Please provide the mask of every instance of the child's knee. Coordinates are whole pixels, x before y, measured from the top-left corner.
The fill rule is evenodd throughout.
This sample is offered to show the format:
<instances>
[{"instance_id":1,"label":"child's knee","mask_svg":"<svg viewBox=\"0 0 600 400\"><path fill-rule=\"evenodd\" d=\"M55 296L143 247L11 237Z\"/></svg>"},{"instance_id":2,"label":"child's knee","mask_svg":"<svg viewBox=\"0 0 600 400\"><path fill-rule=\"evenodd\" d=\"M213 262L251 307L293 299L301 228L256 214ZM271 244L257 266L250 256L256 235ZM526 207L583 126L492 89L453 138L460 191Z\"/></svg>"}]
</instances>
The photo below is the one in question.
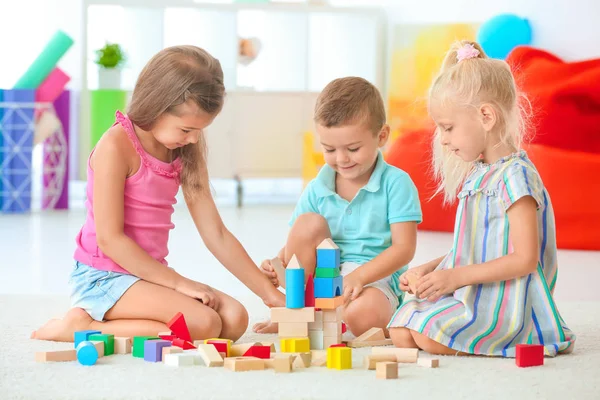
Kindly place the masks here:
<instances>
[{"instance_id":1,"label":"child's knee","mask_svg":"<svg viewBox=\"0 0 600 400\"><path fill-rule=\"evenodd\" d=\"M216 338L220 336L223 326L222 320L219 314L215 311L207 307L203 306L201 311L193 315L188 322L186 319L192 340L199 340L211 338Z\"/></svg>"},{"instance_id":2,"label":"child's knee","mask_svg":"<svg viewBox=\"0 0 600 400\"><path fill-rule=\"evenodd\" d=\"M223 327L221 335L222 337L236 341L246 332L249 322L249 318L247 310L241 303L235 302L226 310L222 314Z\"/></svg>"},{"instance_id":3,"label":"child's knee","mask_svg":"<svg viewBox=\"0 0 600 400\"><path fill-rule=\"evenodd\" d=\"M363 299L358 299L350 303L346 308L345 307L343 318L352 334L359 336L368 330L374 327L378 327L384 329L389 321L389 318L384 317L378 313L374 313L372 308L367 302L361 301Z\"/></svg>"},{"instance_id":4,"label":"child's knee","mask_svg":"<svg viewBox=\"0 0 600 400\"><path fill-rule=\"evenodd\" d=\"M326 237L330 236L329 226L326 219L322 215L315 213L307 213L299 215L292 228L296 234L299 234L310 239L314 239L316 237Z\"/></svg>"},{"instance_id":5,"label":"child's knee","mask_svg":"<svg viewBox=\"0 0 600 400\"><path fill-rule=\"evenodd\" d=\"M414 348L418 347L413 338L409 329L401 327L402 328L390 328L389 331L390 337L394 345L395 346L401 348Z\"/></svg>"}]
</instances>

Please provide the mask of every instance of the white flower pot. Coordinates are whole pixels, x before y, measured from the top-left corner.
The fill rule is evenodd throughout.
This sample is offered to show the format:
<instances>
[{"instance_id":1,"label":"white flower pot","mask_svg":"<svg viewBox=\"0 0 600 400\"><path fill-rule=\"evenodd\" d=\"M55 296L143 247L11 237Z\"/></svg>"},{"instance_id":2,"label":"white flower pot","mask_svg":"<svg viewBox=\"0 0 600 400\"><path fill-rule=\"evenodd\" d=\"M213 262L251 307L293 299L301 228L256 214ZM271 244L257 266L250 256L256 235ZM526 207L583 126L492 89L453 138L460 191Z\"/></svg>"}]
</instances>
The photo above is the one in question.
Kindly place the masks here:
<instances>
[{"instance_id":1,"label":"white flower pot","mask_svg":"<svg viewBox=\"0 0 600 400\"><path fill-rule=\"evenodd\" d=\"M99 89L121 89L121 70L117 68L99 68Z\"/></svg>"}]
</instances>

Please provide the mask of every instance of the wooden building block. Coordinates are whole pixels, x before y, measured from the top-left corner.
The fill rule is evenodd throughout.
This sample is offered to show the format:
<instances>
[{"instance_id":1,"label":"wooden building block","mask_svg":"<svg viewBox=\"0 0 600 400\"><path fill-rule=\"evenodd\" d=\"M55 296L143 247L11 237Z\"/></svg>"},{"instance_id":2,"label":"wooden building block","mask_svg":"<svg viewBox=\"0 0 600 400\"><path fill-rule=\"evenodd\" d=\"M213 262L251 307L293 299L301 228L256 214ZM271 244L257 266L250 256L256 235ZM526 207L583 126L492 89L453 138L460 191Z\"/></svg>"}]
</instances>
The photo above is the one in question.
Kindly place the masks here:
<instances>
[{"instance_id":1,"label":"wooden building block","mask_svg":"<svg viewBox=\"0 0 600 400\"><path fill-rule=\"evenodd\" d=\"M216 347L218 352L224 352L229 356L230 356L230 352L231 346L233 343L233 341L229 339L219 338L214 338L210 339L204 340L205 344L212 344ZM222 345L224 344L225 346Z\"/></svg>"},{"instance_id":2,"label":"wooden building block","mask_svg":"<svg viewBox=\"0 0 600 400\"><path fill-rule=\"evenodd\" d=\"M340 272L339 268L316 268L315 273L315 277L318 278L334 278L338 276L340 276Z\"/></svg>"},{"instance_id":3,"label":"wooden building block","mask_svg":"<svg viewBox=\"0 0 600 400\"><path fill-rule=\"evenodd\" d=\"M325 349L324 344L324 335L322 330L320 331L313 330L308 332L309 336L310 346L311 350L321 350Z\"/></svg>"},{"instance_id":4,"label":"wooden building block","mask_svg":"<svg viewBox=\"0 0 600 400\"><path fill-rule=\"evenodd\" d=\"M148 340L160 340L160 338L152 336L134 336L133 339L133 346L132 353L133 357L139 358L143 358L144 356L144 342Z\"/></svg>"},{"instance_id":5,"label":"wooden building block","mask_svg":"<svg viewBox=\"0 0 600 400\"><path fill-rule=\"evenodd\" d=\"M336 369L340 370L352 368L352 350L347 347L329 347L327 350L327 368L332 369Z\"/></svg>"},{"instance_id":6,"label":"wooden building block","mask_svg":"<svg viewBox=\"0 0 600 400\"><path fill-rule=\"evenodd\" d=\"M320 366L318 367L326 366L327 362L327 351L325 350L311 350L311 365L314 366Z\"/></svg>"},{"instance_id":7,"label":"wooden building block","mask_svg":"<svg viewBox=\"0 0 600 400\"><path fill-rule=\"evenodd\" d=\"M295 358L293 362L293 367L297 369L302 368L308 368L311 366L311 362L312 356L310 352L305 352L303 353L296 353L294 354Z\"/></svg>"},{"instance_id":8,"label":"wooden building block","mask_svg":"<svg viewBox=\"0 0 600 400\"><path fill-rule=\"evenodd\" d=\"M127 354L131 353L132 349L132 338L128 337L115 337L114 340L114 353L117 354Z\"/></svg>"},{"instance_id":9,"label":"wooden building block","mask_svg":"<svg viewBox=\"0 0 600 400\"><path fill-rule=\"evenodd\" d=\"M396 356L392 354L372 354L364 357L364 368L368 370L373 370L376 368L376 364L380 362L392 362L396 363Z\"/></svg>"},{"instance_id":10,"label":"wooden building block","mask_svg":"<svg viewBox=\"0 0 600 400\"><path fill-rule=\"evenodd\" d=\"M93 342L87 341L83 341L76 347L76 356L79 363L83 365L88 366L94 365L97 361L99 357L98 351L96 347Z\"/></svg>"},{"instance_id":11,"label":"wooden building block","mask_svg":"<svg viewBox=\"0 0 600 400\"><path fill-rule=\"evenodd\" d=\"M323 341L323 348L326 349L332 346L333 345L341 344L342 342L342 338L341 334L336 336L324 336Z\"/></svg>"},{"instance_id":12,"label":"wooden building block","mask_svg":"<svg viewBox=\"0 0 600 400\"><path fill-rule=\"evenodd\" d=\"M271 350L272 353L274 353L276 352L276 348L274 343L272 342L261 342L258 344L265 346L269 346Z\"/></svg>"},{"instance_id":13,"label":"wooden building block","mask_svg":"<svg viewBox=\"0 0 600 400\"><path fill-rule=\"evenodd\" d=\"M187 353L173 353L165 355L164 364L170 366L178 367L191 366L195 365L195 355Z\"/></svg>"},{"instance_id":14,"label":"wooden building block","mask_svg":"<svg viewBox=\"0 0 600 400\"><path fill-rule=\"evenodd\" d=\"M104 349L105 343L102 341L90 341L93 343L97 350L99 358L100 357L104 357Z\"/></svg>"},{"instance_id":15,"label":"wooden building block","mask_svg":"<svg viewBox=\"0 0 600 400\"><path fill-rule=\"evenodd\" d=\"M170 331L166 331L162 332L160 332L156 335L159 337L164 336L171 336L174 334Z\"/></svg>"},{"instance_id":16,"label":"wooden building block","mask_svg":"<svg viewBox=\"0 0 600 400\"><path fill-rule=\"evenodd\" d=\"M284 353L310 352L310 342L308 338L285 338L280 340L280 352Z\"/></svg>"},{"instance_id":17,"label":"wooden building block","mask_svg":"<svg viewBox=\"0 0 600 400\"><path fill-rule=\"evenodd\" d=\"M197 347L190 342L180 338L176 338L172 340L172 345L175 346L182 348L183 350L187 350L194 349Z\"/></svg>"},{"instance_id":18,"label":"wooden building block","mask_svg":"<svg viewBox=\"0 0 600 400\"><path fill-rule=\"evenodd\" d=\"M515 362L518 367L523 367L540 366L544 364L544 345L522 344L516 344L516 353Z\"/></svg>"},{"instance_id":19,"label":"wooden building block","mask_svg":"<svg viewBox=\"0 0 600 400\"><path fill-rule=\"evenodd\" d=\"M173 354L182 353L183 351L184 350L180 348L175 346L170 346L172 347L164 347L162 350L162 361L164 364L165 356L168 354Z\"/></svg>"},{"instance_id":20,"label":"wooden building block","mask_svg":"<svg viewBox=\"0 0 600 400\"><path fill-rule=\"evenodd\" d=\"M197 350L200 354L203 359L206 366L209 367L218 367L223 366L223 358L219 354L216 349L212 344L198 344Z\"/></svg>"},{"instance_id":21,"label":"wooden building block","mask_svg":"<svg viewBox=\"0 0 600 400\"><path fill-rule=\"evenodd\" d=\"M322 311L323 315L323 322L341 322L342 320L343 312L343 308L339 307L335 309L325 309Z\"/></svg>"},{"instance_id":22,"label":"wooden building block","mask_svg":"<svg viewBox=\"0 0 600 400\"><path fill-rule=\"evenodd\" d=\"M279 285L283 288L286 288L285 273L285 268L283 265L282 261L277 257L274 258L270 260L274 270L276 272Z\"/></svg>"},{"instance_id":23,"label":"wooden building block","mask_svg":"<svg viewBox=\"0 0 600 400\"><path fill-rule=\"evenodd\" d=\"M338 276L334 278L314 278L314 290L315 298L332 298L337 297L342 295L343 291L343 276Z\"/></svg>"},{"instance_id":24,"label":"wooden building block","mask_svg":"<svg viewBox=\"0 0 600 400\"><path fill-rule=\"evenodd\" d=\"M204 359L202 356L197 350L198 349L188 349L190 350L185 350L181 351L185 354L193 355L194 365L202 366L206 366L206 362L205 364Z\"/></svg>"},{"instance_id":25,"label":"wooden building block","mask_svg":"<svg viewBox=\"0 0 600 400\"><path fill-rule=\"evenodd\" d=\"M83 341L89 341L89 336L95 334L100 334L103 332L96 330L82 330L84 331L80 331L74 332L74 348L78 348L76 347Z\"/></svg>"},{"instance_id":26,"label":"wooden building block","mask_svg":"<svg viewBox=\"0 0 600 400\"><path fill-rule=\"evenodd\" d=\"M169 322L167 325L170 330L179 338L184 340L188 342L192 342L192 340L185 320L184 315L179 311Z\"/></svg>"},{"instance_id":27,"label":"wooden building block","mask_svg":"<svg viewBox=\"0 0 600 400\"><path fill-rule=\"evenodd\" d=\"M419 279L416 274L409 271L408 273L407 271L406 277L408 281L408 285L413 294L417 295L417 283Z\"/></svg>"},{"instance_id":28,"label":"wooden building block","mask_svg":"<svg viewBox=\"0 0 600 400\"><path fill-rule=\"evenodd\" d=\"M401 363L416 363L418 358L418 353L419 349L407 348L380 347L379 347L373 347L372 350L372 354L392 354L396 356L396 362Z\"/></svg>"},{"instance_id":29,"label":"wooden building block","mask_svg":"<svg viewBox=\"0 0 600 400\"><path fill-rule=\"evenodd\" d=\"M299 309L305 307L305 271L296 257L296 255L293 255L289 262L285 271L286 279L286 308Z\"/></svg>"},{"instance_id":30,"label":"wooden building block","mask_svg":"<svg viewBox=\"0 0 600 400\"><path fill-rule=\"evenodd\" d=\"M94 334L89 336L88 340L91 341L103 341L104 343L104 355L107 356L114 354L114 335L110 334Z\"/></svg>"},{"instance_id":31,"label":"wooden building block","mask_svg":"<svg viewBox=\"0 0 600 400\"><path fill-rule=\"evenodd\" d=\"M291 355L285 354L278 354L273 358L269 360L273 360L273 367L276 373L288 373L292 371L292 364L295 357Z\"/></svg>"},{"instance_id":32,"label":"wooden building block","mask_svg":"<svg viewBox=\"0 0 600 400\"><path fill-rule=\"evenodd\" d=\"M343 305L344 304L344 300L343 296L336 296L338 297L330 298L316 298L315 301L315 307L324 310L333 310Z\"/></svg>"},{"instance_id":33,"label":"wooden building block","mask_svg":"<svg viewBox=\"0 0 600 400\"><path fill-rule=\"evenodd\" d=\"M268 359L270 358L271 350L269 346L266 346L256 345L251 347L242 355L245 357L253 357L263 359Z\"/></svg>"},{"instance_id":34,"label":"wooden building block","mask_svg":"<svg viewBox=\"0 0 600 400\"><path fill-rule=\"evenodd\" d=\"M324 329L323 327L324 336L337 337L342 335L342 328L341 321L337 321L339 322L324 322Z\"/></svg>"},{"instance_id":35,"label":"wooden building block","mask_svg":"<svg viewBox=\"0 0 600 400\"><path fill-rule=\"evenodd\" d=\"M376 375L377 379L398 379L398 364L395 362L378 362L376 365Z\"/></svg>"},{"instance_id":36,"label":"wooden building block","mask_svg":"<svg viewBox=\"0 0 600 400\"><path fill-rule=\"evenodd\" d=\"M235 372L240 372L258 370L264 370L265 366L264 364L264 360L258 358L252 357L232 357L224 359L224 366L225 368Z\"/></svg>"},{"instance_id":37,"label":"wooden building block","mask_svg":"<svg viewBox=\"0 0 600 400\"><path fill-rule=\"evenodd\" d=\"M312 274L310 274L307 279L306 281L305 288L305 307L314 307L315 305L314 279Z\"/></svg>"},{"instance_id":38,"label":"wooden building block","mask_svg":"<svg viewBox=\"0 0 600 400\"><path fill-rule=\"evenodd\" d=\"M263 345L259 342L254 342L256 343L247 343L235 344L231 345L230 350L230 357L239 357L244 356L244 355L251 347L256 346L261 346Z\"/></svg>"},{"instance_id":39,"label":"wooden building block","mask_svg":"<svg viewBox=\"0 0 600 400\"><path fill-rule=\"evenodd\" d=\"M280 338L295 337L308 337L308 322L278 322L278 335Z\"/></svg>"},{"instance_id":40,"label":"wooden building block","mask_svg":"<svg viewBox=\"0 0 600 400\"><path fill-rule=\"evenodd\" d=\"M348 346L348 347L355 348L369 347L384 346L389 346L393 344L391 339L386 339L382 340L365 342L356 342L355 340L351 340L346 342Z\"/></svg>"},{"instance_id":41,"label":"wooden building block","mask_svg":"<svg viewBox=\"0 0 600 400\"><path fill-rule=\"evenodd\" d=\"M435 358L420 358L417 360L417 364L424 367L431 368L438 368L439 366L439 359Z\"/></svg>"},{"instance_id":42,"label":"wooden building block","mask_svg":"<svg viewBox=\"0 0 600 400\"><path fill-rule=\"evenodd\" d=\"M63 350L43 352L35 352L35 362L60 362L73 361L77 360L77 353L75 349L71 349L67 350Z\"/></svg>"},{"instance_id":43,"label":"wooden building block","mask_svg":"<svg viewBox=\"0 0 600 400\"><path fill-rule=\"evenodd\" d=\"M324 320L323 319L324 315L324 311L320 310L321 311L315 311L315 315L314 320L313 322L309 322L308 327L309 331L313 330L322 331L323 329L323 324Z\"/></svg>"},{"instance_id":44,"label":"wooden building block","mask_svg":"<svg viewBox=\"0 0 600 400\"><path fill-rule=\"evenodd\" d=\"M334 243L332 239L328 238L320 243L317 247L317 268L339 268L340 264L340 250L338 246Z\"/></svg>"},{"instance_id":45,"label":"wooden building block","mask_svg":"<svg viewBox=\"0 0 600 400\"><path fill-rule=\"evenodd\" d=\"M163 355L162 349L166 347L172 347L172 343L168 341L162 340L148 340L144 342L144 360L150 362L162 362L162 353Z\"/></svg>"},{"instance_id":46,"label":"wooden building block","mask_svg":"<svg viewBox=\"0 0 600 400\"><path fill-rule=\"evenodd\" d=\"M375 341L386 340L385 335L382 329L380 328L372 328L367 331L353 340L355 342Z\"/></svg>"},{"instance_id":47,"label":"wooden building block","mask_svg":"<svg viewBox=\"0 0 600 400\"><path fill-rule=\"evenodd\" d=\"M292 309L284 307L275 307L271 309L271 322L278 323L307 323L315 321L315 307L307 307L295 309Z\"/></svg>"}]
</instances>

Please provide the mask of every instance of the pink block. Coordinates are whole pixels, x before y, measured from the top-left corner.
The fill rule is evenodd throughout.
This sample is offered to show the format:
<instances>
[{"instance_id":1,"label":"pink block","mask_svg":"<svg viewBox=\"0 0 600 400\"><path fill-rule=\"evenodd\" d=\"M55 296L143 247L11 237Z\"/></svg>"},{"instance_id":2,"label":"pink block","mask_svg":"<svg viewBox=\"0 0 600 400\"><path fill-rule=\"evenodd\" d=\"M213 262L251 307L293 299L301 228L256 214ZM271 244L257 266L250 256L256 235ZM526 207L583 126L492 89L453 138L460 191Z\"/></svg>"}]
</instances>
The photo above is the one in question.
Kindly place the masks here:
<instances>
[{"instance_id":1,"label":"pink block","mask_svg":"<svg viewBox=\"0 0 600 400\"><path fill-rule=\"evenodd\" d=\"M47 77L36 90L36 94L35 98L36 102L54 102L60 95L63 92L66 85L70 80L70 77L63 72L60 68L56 67L51 72Z\"/></svg>"}]
</instances>

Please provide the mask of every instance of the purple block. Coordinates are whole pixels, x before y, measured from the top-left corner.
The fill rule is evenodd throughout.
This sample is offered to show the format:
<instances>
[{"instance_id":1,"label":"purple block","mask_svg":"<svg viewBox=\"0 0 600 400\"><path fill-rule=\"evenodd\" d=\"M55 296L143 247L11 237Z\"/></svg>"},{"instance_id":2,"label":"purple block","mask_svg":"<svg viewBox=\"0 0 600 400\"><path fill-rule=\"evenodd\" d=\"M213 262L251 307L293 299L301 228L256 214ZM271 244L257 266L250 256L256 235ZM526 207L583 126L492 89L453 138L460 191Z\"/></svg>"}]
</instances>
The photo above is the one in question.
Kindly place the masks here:
<instances>
[{"instance_id":1,"label":"purple block","mask_svg":"<svg viewBox=\"0 0 600 400\"><path fill-rule=\"evenodd\" d=\"M162 362L162 349L166 347L171 347L172 343L168 341L164 340L146 340L144 343L144 360L152 362Z\"/></svg>"}]
</instances>

